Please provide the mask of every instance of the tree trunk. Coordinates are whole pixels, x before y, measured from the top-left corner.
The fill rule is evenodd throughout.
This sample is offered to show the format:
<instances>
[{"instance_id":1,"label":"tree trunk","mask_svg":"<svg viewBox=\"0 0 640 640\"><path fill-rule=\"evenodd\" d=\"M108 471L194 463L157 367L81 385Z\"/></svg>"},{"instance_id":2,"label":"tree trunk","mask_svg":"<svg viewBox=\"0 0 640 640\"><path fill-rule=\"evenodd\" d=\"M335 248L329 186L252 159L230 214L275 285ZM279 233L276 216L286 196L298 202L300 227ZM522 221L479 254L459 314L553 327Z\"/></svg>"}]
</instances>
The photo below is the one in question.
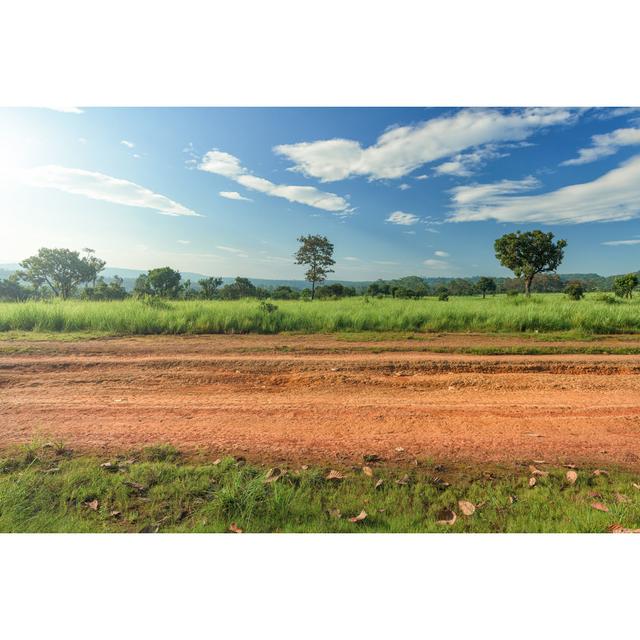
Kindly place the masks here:
<instances>
[{"instance_id":1,"label":"tree trunk","mask_svg":"<svg viewBox=\"0 0 640 640\"><path fill-rule=\"evenodd\" d=\"M531 287L532 281L534 276L532 274L532 276L525 278L525 295L530 298L531 292Z\"/></svg>"},{"instance_id":2,"label":"tree trunk","mask_svg":"<svg viewBox=\"0 0 640 640\"><path fill-rule=\"evenodd\" d=\"M312 281L312 292L311 299L314 300L315 294L315 281L316 280Z\"/></svg>"}]
</instances>

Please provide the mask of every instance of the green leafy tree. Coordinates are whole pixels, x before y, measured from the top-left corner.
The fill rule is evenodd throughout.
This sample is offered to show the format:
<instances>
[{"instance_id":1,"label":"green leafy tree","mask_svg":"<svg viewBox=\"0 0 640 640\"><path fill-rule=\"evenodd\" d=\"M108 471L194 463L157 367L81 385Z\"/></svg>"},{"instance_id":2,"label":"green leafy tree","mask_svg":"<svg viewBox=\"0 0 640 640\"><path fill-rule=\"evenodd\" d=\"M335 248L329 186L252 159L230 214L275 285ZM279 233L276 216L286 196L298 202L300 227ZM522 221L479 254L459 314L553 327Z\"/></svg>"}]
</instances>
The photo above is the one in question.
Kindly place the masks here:
<instances>
[{"instance_id":1,"label":"green leafy tree","mask_svg":"<svg viewBox=\"0 0 640 640\"><path fill-rule=\"evenodd\" d=\"M553 241L554 236L552 232L546 233L539 230L534 231L509 233L496 240L494 244L496 257L502 265L513 271L517 278L524 278L524 291L526 295L530 295L531 285L535 276L540 273L554 272L560 264L564 256L564 249L567 244L566 240Z\"/></svg>"},{"instance_id":2,"label":"green leafy tree","mask_svg":"<svg viewBox=\"0 0 640 640\"><path fill-rule=\"evenodd\" d=\"M577 280L574 280L567 283L564 292L570 299L575 300L581 300L584 296L584 288L583 283Z\"/></svg>"},{"instance_id":3,"label":"green leafy tree","mask_svg":"<svg viewBox=\"0 0 640 640\"><path fill-rule=\"evenodd\" d=\"M204 299L213 299L215 298L219 288L223 284L223 279L219 277L208 277L199 280L198 283L201 289L200 295Z\"/></svg>"},{"instance_id":4,"label":"green leafy tree","mask_svg":"<svg viewBox=\"0 0 640 640\"><path fill-rule=\"evenodd\" d=\"M149 295L166 298L177 298L181 290L181 273L169 267L163 267L150 270L147 274L141 274L137 279L134 288L134 293L139 296L144 295Z\"/></svg>"},{"instance_id":5,"label":"green leafy tree","mask_svg":"<svg viewBox=\"0 0 640 640\"><path fill-rule=\"evenodd\" d=\"M0 300L9 301L22 301L29 298L31 291L20 284L18 275L14 273L7 278L0 281Z\"/></svg>"},{"instance_id":6,"label":"green leafy tree","mask_svg":"<svg viewBox=\"0 0 640 640\"><path fill-rule=\"evenodd\" d=\"M88 248L83 249L86 255L84 258L92 272L92 276L90 280L93 287L95 287L97 278L100 273L106 267L106 262L95 255L95 250Z\"/></svg>"},{"instance_id":7,"label":"green leafy tree","mask_svg":"<svg viewBox=\"0 0 640 640\"><path fill-rule=\"evenodd\" d=\"M487 293L491 294L495 294L497 287L495 279L488 277L480 277L475 286L477 291L482 294L483 299L485 298Z\"/></svg>"},{"instance_id":8,"label":"green leafy tree","mask_svg":"<svg viewBox=\"0 0 640 640\"><path fill-rule=\"evenodd\" d=\"M31 282L37 288L44 284L48 285L55 295L65 299L71 296L80 284L91 282L95 275L95 263L88 261L86 257L81 258L79 252L66 249L57 249L41 248L36 255L28 258L20 263L23 270L20 274L21 278Z\"/></svg>"},{"instance_id":9,"label":"green leafy tree","mask_svg":"<svg viewBox=\"0 0 640 640\"><path fill-rule=\"evenodd\" d=\"M297 239L301 246L294 255L296 260L294 264L306 265L309 267L305 274L305 279L311 283L311 299L315 299L315 294L316 284L321 283L325 281L328 273L335 272L331 267L336 263L333 259L334 246L325 236L315 235L310 235L306 236L301 236Z\"/></svg>"},{"instance_id":10,"label":"green leafy tree","mask_svg":"<svg viewBox=\"0 0 640 640\"><path fill-rule=\"evenodd\" d=\"M617 277L614 281L613 288L615 295L622 298L632 298L633 290L637 287L639 282L637 274L633 273L631 273Z\"/></svg>"},{"instance_id":11,"label":"green leafy tree","mask_svg":"<svg viewBox=\"0 0 640 640\"><path fill-rule=\"evenodd\" d=\"M99 277L93 287L88 287L82 291L82 298L90 300L121 300L127 297L128 294L124 285L124 280L117 275L112 278L111 282L107 283L103 277Z\"/></svg>"},{"instance_id":12,"label":"green leafy tree","mask_svg":"<svg viewBox=\"0 0 640 640\"><path fill-rule=\"evenodd\" d=\"M247 278L237 277L233 283L224 286L220 291L220 297L223 299L237 299L249 297L260 297L258 288Z\"/></svg>"}]
</instances>

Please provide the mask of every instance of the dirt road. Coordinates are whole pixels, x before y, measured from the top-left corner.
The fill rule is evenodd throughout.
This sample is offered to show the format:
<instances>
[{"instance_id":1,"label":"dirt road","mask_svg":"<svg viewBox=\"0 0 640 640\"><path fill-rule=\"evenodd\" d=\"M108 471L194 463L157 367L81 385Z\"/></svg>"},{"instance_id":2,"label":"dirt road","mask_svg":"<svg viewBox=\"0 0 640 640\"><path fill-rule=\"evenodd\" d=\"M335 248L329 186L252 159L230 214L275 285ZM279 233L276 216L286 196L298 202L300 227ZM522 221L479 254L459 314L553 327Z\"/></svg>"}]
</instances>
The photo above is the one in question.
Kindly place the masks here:
<instances>
[{"instance_id":1,"label":"dirt road","mask_svg":"<svg viewBox=\"0 0 640 640\"><path fill-rule=\"evenodd\" d=\"M640 356L618 355L480 356L419 351L426 344L431 348L471 345L519 346L522 339L442 335L423 341L348 342L327 336L239 336L145 337L68 342L12 342L9 349L0 350L0 447L39 438L61 440L78 450L119 451L165 441L182 448L244 455L251 459L320 461L330 463L361 461L363 454L375 453L390 461L408 462L416 458L478 462L510 462L537 459L560 463L583 462L640 466ZM640 346L639 339L611 338L613 344Z\"/></svg>"}]
</instances>

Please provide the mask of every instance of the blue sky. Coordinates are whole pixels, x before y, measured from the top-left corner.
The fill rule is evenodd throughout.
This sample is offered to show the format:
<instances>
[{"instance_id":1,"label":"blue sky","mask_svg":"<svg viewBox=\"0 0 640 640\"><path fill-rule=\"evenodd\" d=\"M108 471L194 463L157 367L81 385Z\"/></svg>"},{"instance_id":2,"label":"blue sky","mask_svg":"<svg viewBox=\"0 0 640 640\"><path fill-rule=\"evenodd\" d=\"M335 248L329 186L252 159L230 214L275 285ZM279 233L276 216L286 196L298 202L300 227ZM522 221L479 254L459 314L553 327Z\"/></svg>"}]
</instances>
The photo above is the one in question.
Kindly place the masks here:
<instances>
[{"instance_id":1,"label":"blue sky","mask_svg":"<svg viewBox=\"0 0 640 640\"><path fill-rule=\"evenodd\" d=\"M18 262L42 246L91 247L113 267L146 268L165 265L211 275L300 279L304 271L291 260L299 234L326 234L335 243L336 279L365 280L415 274L427 276L508 275L493 256L493 240L506 232L539 228L569 240L561 272L617 273L640 270L640 110L545 108L506 109L410 108L262 109L200 108L75 108L67 109L0 109L0 214L5 232L0 237L0 263Z\"/></svg>"}]
</instances>

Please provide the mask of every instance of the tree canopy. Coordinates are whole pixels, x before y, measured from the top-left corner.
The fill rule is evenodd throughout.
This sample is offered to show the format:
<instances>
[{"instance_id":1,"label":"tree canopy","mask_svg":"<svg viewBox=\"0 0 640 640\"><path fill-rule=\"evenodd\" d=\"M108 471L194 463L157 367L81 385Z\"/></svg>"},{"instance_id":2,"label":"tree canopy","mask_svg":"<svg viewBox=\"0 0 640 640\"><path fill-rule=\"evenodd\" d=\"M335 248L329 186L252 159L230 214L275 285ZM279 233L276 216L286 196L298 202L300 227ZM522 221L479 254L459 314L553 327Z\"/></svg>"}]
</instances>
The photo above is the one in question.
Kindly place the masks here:
<instances>
[{"instance_id":1,"label":"tree canopy","mask_svg":"<svg viewBox=\"0 0 640 640\"><path fill-rule=\"evenodd\" d=\"M324 282L328 273L333 273L334 270L330 268L335 264L333 257L334 245L329 241L327 237L318 235L310 235L306 236L300 236L297 241L302 244L294 256L296 260L295 264L307 265L309 267L305 274L305 279L312 283L311 298L314 299L316 284Z\"/></svg>"},{"instance_id":2,"label":"tree canopy","mask_svg":"<svg viewBox=\"0 0 640 640\"><path fill-rule=\"evenodd\" d=\"M554 233L545 233L539 230L534 231L509 233L497 239L494 244L496 257L502 265L513 271L517 278L524 278L525 295L530 295L531 285L535 276L540 273L549 272L554 272L561 263L564 256L564 249L567 244L566 240L559 240L553 243Z\"/></svg>"}]
</instances>

